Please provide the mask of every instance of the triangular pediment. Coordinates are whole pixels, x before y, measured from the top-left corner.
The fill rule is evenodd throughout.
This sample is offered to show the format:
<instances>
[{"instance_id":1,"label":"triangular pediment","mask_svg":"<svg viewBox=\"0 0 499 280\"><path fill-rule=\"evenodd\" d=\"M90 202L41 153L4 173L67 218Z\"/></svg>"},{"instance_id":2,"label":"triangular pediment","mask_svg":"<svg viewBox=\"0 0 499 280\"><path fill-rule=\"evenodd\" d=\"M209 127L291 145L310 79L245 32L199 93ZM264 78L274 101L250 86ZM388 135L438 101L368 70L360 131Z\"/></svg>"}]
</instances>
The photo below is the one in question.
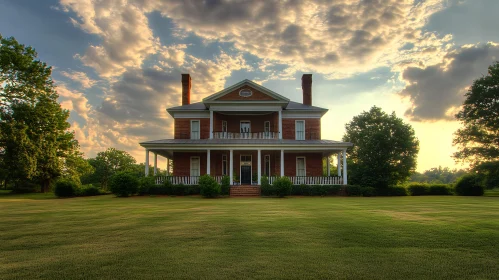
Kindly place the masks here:
<instances>
[{"instance_id":1,"label":"triangular pediment","mask_svg":"<svg viewBox=\"0 0 499 280\"><path fill-rule=\"evenodd\" d=\"M214 94L203 99L203 102L216 102L239 101L249 101L253 102L257 101L262 102L266 101L273 102L289 102L289 99L282 96L268 89L249 80L244 80L223 90Z\"/></svg>"}]
</instances>

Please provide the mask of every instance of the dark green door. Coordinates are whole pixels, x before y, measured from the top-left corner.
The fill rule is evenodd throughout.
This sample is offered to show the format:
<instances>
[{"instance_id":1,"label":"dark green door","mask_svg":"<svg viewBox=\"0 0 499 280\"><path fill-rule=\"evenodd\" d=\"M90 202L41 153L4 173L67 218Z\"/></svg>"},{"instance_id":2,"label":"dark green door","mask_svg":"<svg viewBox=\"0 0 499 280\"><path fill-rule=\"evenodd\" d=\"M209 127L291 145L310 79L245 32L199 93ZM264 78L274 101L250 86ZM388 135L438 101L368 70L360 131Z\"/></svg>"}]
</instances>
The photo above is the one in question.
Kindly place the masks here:
<instances>
[{"instance_id":1,"label":"dark green door","mask_svg":"<svg viewBox=\"0 0 499 280\"><path fill-rule=\"evenodd\" d=\"M243 165L242 167L241 165L241 184L251 184L251 166L247 165Z\"/></svg>"}]
</instances>

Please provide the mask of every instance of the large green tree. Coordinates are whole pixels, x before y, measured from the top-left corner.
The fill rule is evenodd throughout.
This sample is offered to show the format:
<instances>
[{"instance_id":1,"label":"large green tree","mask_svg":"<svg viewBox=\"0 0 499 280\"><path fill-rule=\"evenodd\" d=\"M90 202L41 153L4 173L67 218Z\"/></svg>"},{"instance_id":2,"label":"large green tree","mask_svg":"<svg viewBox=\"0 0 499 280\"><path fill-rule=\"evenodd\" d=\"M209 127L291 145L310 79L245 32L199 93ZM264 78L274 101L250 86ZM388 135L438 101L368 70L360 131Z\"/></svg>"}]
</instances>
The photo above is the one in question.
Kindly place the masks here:
<instances>
[{"instance_id":1,"label":"large green tree","mask_svg":"<svg viewBox=\"0 0 499 280\"><path fill-rule=\"evenodd\" d=\"M66 165L66 159L78 153L78 143L74 138L73 133L69 131L70 126L67 121L69 114L68 110L63 110L57 100L58 96L51 77L51 68L44 63L36 60L37 54L34 49L20 44L13 38L3 38L0 34L0 131L0 148L3 152L2 167L7 174L6 180L15 184L31 181L41 185L41 191L47 191L52 182L63 174L64 169L72 168Z\"/></svg>"},{"instance_id":2,"label":"large green tree","mask_svg":"<svg viewBox=\"0 0 499 280\"><path fill-rule=\"evenodd\" d=\"M489 187L499 186L499 62L492 65L488 68L488 74L474 81L465 96L466 98L460 111L455 117L462 123L463 127L456 131L453 143L457 146L458 150L454 155L455 160L470 163L471 167L480 172L486 176L486 181Z\"/></svg>"},{"instance_id":3,"label":"large green tree","mask_svg":"<svg viewBox=\"0 0 499 280\"><path fill-rule=\"evenodd\" d=\"M412 127L396 116L394 112L389 115L382 111L381 108L374 106L368 112L364 112L359 115L354 117L352 121L346 124L346 133L343 138L343 141L351 142L355 145L347 150L348 159L349 183L380 188L385 188L406 181L415 170L416 166L417 155L419 150L419 142Z\"/></svg>"},{"instance_id":4,"label":"large green tree","mask_svg":"<svg viewBox=\"0 0 499 280\"><path fill-rule=\"evenodd\" d=\"M85 183L100 183L105 190L111 177L118 172L122 171L126 171L133 172L135 168L136 160L129 154L125 151L123 151L113 148L109 148L103 152L99 152L96 157L88 160L89 164L96 170L81 180Z\"/></svg>"}]
</instances>

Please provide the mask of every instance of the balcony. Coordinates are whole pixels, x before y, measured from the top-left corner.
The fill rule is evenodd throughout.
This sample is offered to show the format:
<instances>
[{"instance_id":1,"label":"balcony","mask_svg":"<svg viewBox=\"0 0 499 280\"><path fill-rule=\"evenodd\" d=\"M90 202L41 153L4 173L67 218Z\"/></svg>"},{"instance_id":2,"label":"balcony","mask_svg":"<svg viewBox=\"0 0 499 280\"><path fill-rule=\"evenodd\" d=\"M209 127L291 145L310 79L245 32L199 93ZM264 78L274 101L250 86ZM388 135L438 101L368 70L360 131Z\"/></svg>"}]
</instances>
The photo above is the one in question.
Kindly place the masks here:
<instances>
[{"instance_id":1,"label":"balcony","mask_svg":"<svg viewBox=\"0 0 499 280\"><path fill-rule=\"evenodd\" d=\"M279 132L224 132L216 131L218 132L213 132L213 138L216 139L278 139Z\"/></svg>"}]
</instances>

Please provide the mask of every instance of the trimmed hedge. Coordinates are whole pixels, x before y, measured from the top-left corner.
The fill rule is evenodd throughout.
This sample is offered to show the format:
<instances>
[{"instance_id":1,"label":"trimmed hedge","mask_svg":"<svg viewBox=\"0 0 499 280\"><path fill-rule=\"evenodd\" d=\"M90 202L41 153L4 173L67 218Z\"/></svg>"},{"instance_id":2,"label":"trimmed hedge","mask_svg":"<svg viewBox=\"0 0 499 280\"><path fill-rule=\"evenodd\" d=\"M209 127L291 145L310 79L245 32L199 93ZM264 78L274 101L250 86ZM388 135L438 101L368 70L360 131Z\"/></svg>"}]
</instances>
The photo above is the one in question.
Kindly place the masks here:
<instances>
[{"instance_id":1,"label":"trimmed hedge","mask_svg":"<svg viewBox=\"0 0 499 280\"><path fill-rule=\"evenodd\" d=\"M293 185L291 181L288 177L284 176L284 177L277 178L273 183L273 189L276 195L281 198L287 196L291 193L291 190Z\"/></svg>"},{"instance_id":2,"label":"trimmed hedge","mask_svg":"<svg viewBox=\"0 0 499 280\"><path fill-rule=\"evenodd\" d=\"M413 196L417 196L428 195L429 193L429 187L427 184L421 183L413 183L408 186L409 193Z\"/></svg>"},{"instance_id":3,"label":"trimmed hedge","mask_svg":"<svg viewBox=\"0 0 499 280\"><path fill-rule=\"evenodd\" d=\"M361 196L362 194L362 188L360 186L356 185L348 185L344 187L346 188L345 189L347 196Z\"/></svg>"},{"instance_id":4,"label":"trimmed hedge","mask_svg":"<svg viewBox=\"0 0 499 280\"><path fill-rule=\"evenodd\" d=\"M225 175L225 176L222 177L221 184L220 183L221 189L221 194L224 195L229 195L230 191L230 177ZM262 179L263 181L263 178Z\"/></svg>"},{"instance_id":5,"label":"trimmed hedge","mask_svg":"<svg viewBox=\"0 0 499 280\"><path fill-rule=\"evenodd\" d=\"M269 182L268 177L265 176L261 178L261 195L264 196L270 196L275 195L274 189L272 185Z\"/></svg>"},{"instance_id":6,"label":"trimmed hedge","mask_svg":"<svg viewBox=\"0 0 499 280\"><path fill-rule=\"evenodd\" d=\"M376 195L379 196L407 196L408 194L408 192L406 188L401 186L391 186L391 187L379 189L376 189Z\"/></svg>"},{"instance_id":7,"label":"trimmed hedge","mask_svg":"<svg viewBox=\"0 0 499 280\"><path fill-rule=\"evenodd\" d=\"M214 178L207 174L203 175L199 178L199 185L201 193L202 196L208 198L214 198L218 196L221 192L221 188Z\"/></svg>"},{"instance_id":8,"label":"trimmed hedge","mask_svg":"<svg viewBox=\"0 0 499 280\"><path fill-rule=\"evenodd\" d=\"M484 194L484 187L483 187L481 178L476 174L468 174L460 178L456 184L455 189L456 194L462 196L483 196Z\"/></svg>"},{"instance_id":9,"label":"trimmed hedge","mask_svg":"<svg viewBox=\"0 0 499 280\"><path fill-rule=\"evenodd\" d=\"M138 196L139 195L145 195L150 193L150 189L155 187L156 185L155 178L152 176L149 176L145 177L141 177L139 180Z\"/></svg>"},{"instance_id":10,"label":"trimmed hedge","mask_svg":"<svg viewBox=\"0 0 499 280\"><path fill-rule=\"evenodd\" d=\"M126 172L119 172L111 177L110 184L110 191L118 197L127 197L137 193L139 186L139 180L134 174Z\"/></svg>"},{"instance_id":11,"label":"trimmed hedge","mask_svg":"<svg viewBox=\"0 0 499 280\"><path fill-rule=\"evenodd\" d=\"M428 194L431 195L453 195L453 189L451 185L441 184L433 184L435 185L430 185L429 188Z\"/></svg>"},{"instance_id":12,"label":"trimmed hedge","mask_svg":"<svg viewBox=\"0 0 499 280\"><path fill-rule=\"evenodd\" d=\"M56 182L54 190L54 194L58 197L73 197L77 195L78 191L78 186L76 182L68 180L60 180Z\"/></svg>"},{"instance_id":13,"label":"trimmed hedge","mask_svg":"<svg viewBox=\"0 0 499 280\"><path fill-rule=\"evenodd\" d=\"M362 196L366 197L370 197L375 196L375 191L377 190L373 187L362 187L361 190Z\"/></svg>"}]
</instances>

